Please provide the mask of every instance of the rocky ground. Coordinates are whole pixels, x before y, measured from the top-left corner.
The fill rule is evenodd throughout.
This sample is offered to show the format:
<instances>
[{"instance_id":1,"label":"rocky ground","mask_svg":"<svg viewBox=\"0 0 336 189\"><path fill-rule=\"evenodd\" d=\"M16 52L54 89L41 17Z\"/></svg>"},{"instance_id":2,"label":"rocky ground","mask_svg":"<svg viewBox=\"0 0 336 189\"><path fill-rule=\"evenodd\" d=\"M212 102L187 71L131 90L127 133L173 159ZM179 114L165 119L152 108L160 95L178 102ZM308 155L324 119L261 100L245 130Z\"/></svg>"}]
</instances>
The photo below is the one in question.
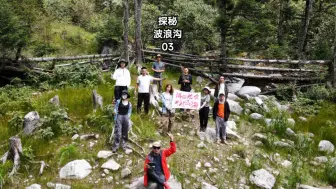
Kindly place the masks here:
<instances>
[{"instance_id":1,"label":"rocky ground","mask_svg":"<svg viewBox=\"0 0 336 189\"><path fill-rule=\"evenodd\" d=\"M299 188L303 189L324 188L333 188L320 178L324 168L329 165L336 166L334 147L332 143L326 140L317 141L313 133L299 131L296 127L297 122L307 122L307 118L300 116L296 119L293 119L290 105L281 103L272 96L259 95L261 91L258 87L250 86L243 86L243 81L239 80L234 84L230 84L228 100L232 113L229 120L227 131L229 139L229 145L216 143L214 122L210 119L206 132L199 132L198 113L194 111L191 115L177 114L172 132L176 138L177 152L167 159L173 176L169 181L173 189L188 188L214 189L219 188L237 189L260 188L270 189L275 188ZM57 172L57 178L48 177L44 180L45 184L35 182L40 180L31 175L19 185L30 189L47 188L65 189L72 188L124 188L137 189L143 188L143 159L150 150L150 143L157 139L162 140L164 148L169 146L168 137L157 132L153 138L144 137L137 129L139 123L135 121L130 138L130 149L124 152L120 150L116 155L111 153L108 143L109 139L106 135L102 136L97 133L78 133L68 139L68 145L73 144L80 147L79 153L89 153L93 155L82 156L87 158L70 161L60 168L52 168L53 172ZM25 127L37 127L38 115L31 111L25 118ZM136 115L144 119L151 119L158 127L162 121L155 116L143 117ZM50 101L57 104L61 100L56 97ZM304 180L299 176L304 174ZM152 186L148 188L156 188Z\"/></svg>"}]
</instances>

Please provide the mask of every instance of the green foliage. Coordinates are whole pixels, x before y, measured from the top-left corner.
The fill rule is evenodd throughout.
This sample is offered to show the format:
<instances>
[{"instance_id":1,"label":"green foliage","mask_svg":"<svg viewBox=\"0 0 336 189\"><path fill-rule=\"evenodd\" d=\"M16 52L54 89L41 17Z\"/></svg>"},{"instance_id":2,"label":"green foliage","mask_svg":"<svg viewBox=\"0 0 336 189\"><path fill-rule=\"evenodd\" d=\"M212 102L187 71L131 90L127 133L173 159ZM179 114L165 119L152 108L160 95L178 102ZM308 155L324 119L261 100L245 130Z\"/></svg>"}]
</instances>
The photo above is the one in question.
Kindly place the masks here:
<instances>
[{"instance_id":1,"label":"green foliage","mask_svg":"<svg viewBox=\"0 0 336 189\"><path fill-rule=\"evenodd\" d=\"M63 164L67 163L72 160L76 159L76 158L78 155L78 150L76 146L72 144L61 148L59 151L58 155L59 161L59 165L65 165Z\"/></svg>"},{"instance_id":2,"label":"green foliage","mask_svg":"<svg viewBox=\"0 0 336 189\"><path fill-rule=\"evenodd\" d=\"M27 158L31 160L33 160L35 156L34 157L34 152L31 146L24 146L22 150L23 151L23 155Z\"/></svg>"},{"instance_id":3,"label":"green foliage","mask_svg":"<svg viewBox=\"0 0 336 189\"><path fill-rule=\"evenodd\" d=\"M325 172L324 170L325 175L324 175L327 182L331 185L335 186L336 184L336 162L328 162L326 166L325 167Z\"/></svg>"},{"instance_id":4,"label":"green foliage","mask_svg":"<svg viewBox=\"0 0 336 189\"><path fill-rule=\"evenodd\" d=\"M308 135L304 134L298 134L295 138L295 149L298 153L307 157L311 156L312 155L314 151L314 147L312 139L310 139Z\"/></svg>"},{"instance_id":5,"label":"green foliage","mask_svg":"<svg viewBox=\"0 0 336 189\"><path fill-rule=\"evenodd\" d=\"M288 180L287 185L285 188L295 188L297 183L305 183L308 181L309 177L309 172L305 167L303 163L300 159L301 157L293 156L292 163L292 168L290 173L289 176L288 176L284 178Z\"/></svg>"},{"instance_id":6,"label":"green foliage","mask_svg":"<svg viewBox=\"0 0 336 189\"><path fill-rule=\"evenodd\" d=\"M315 85L313 86L309 88L308 88L307 92L304 93L303 96L310 99L317 100L329 99L330 95L330 93L328 89L321 85Z\"/></svg>"},{"instance_id":7,"label":"green foliage","mask_svg":"<svg viewBox=\"0 0 336 189\"><path fill-rule=\"evenodd\" d=\"M9 112L14 111L20 111L24 112L28 111L32 109L31 99L30 99L33 92L32 88L30 87L21 87L19 88L12 85L7 85L4 87L0 88L0 115L5 115Z\"/></svg>"},{"instance_id":8,"label":"green foliage","mask_svg":"<svg viewBox=\"0 0 336 189\"><path fill-rule=\"evenodd\" d=\"M316 115L321 107L321 103L318 102L307 98L299 97L296 101L292 102L291 107L294 111L295 112L301 115L309 116L310 115Z\"/></svg>"},{"instance_id":9,"label":"green foliage","mask_svg":"<svg viewBox=\"0 0 336 189\"><path fill-rule=\"evenodd\" d=\"M263 168L263 162L262 157L258 154L254 154L251 161L251 166L250 168L252 171L257 170Z\"/></svg>"},{"instance_id":10,"label":"green foliage","mask_svg":"<svg viewBox=\"0 0 336 189\"><path fill-rule=\"evenodd\" d=\"M103 46L105 45L114 46L118 46L121 41L123 33L122 24L122 19L118 19L118 18L112 15L110 15L105 22L104 22L102 27L97 34L96 37L97 42L100 50L102 50Z\"/></svg>"},{"instance_id":11,"label":"green foliage","mask_svg":"<svg viewBox=\"0 0 336 189\"><path fill-rule=\"evenodd\" d=\"M112 125L114 124L114 121L110 119L108 119L108 116L100 115L95 113L91 113L86 116L87 125L91 128L95 128L100 130L101 131L105 133L111 133L112 129Z\"/></svg>"},{"instance_id":12,"label":"green foliage","mask_svg":"<svg viewBox=\"0 0 336 189\"><path fill-rule=\"evenodd\" d=\"M0 5L1 3L0 10L0 47L1 55L11 54L13 51L23 47L27 44L28 40L29 33L29 29L25 23L20 18L15 12L15 10L7 0L0 0Z\"/></svg>"},{"instance_id":13,"label":"green foliage","mask_svg":"<svg viewBox=\"0 0 336 189\"><path fill-rule=\"evenodd\" d=\"M238 145L233 147L233 152L238 155L242 158L245 159L247 155L247 153L244 145Z\"/></svg>"},{"instance_id":14,"label":"green foliage","mask_svg":"<svg viewBox=\"0 0 336 189\"><path fill-rule=\"evenodd\" d=\"M24 121L24 117L22 112L18 112L17 111L13 112L10 112L8 116L12 118L8 121L8 125L10 129L12 132L13 133L17 133L22 130Z\"/></svg>"},{"instance_id":15,"label":"green foliage","mask_svg":"<svg viewBox=\"0 0 336 189\"><path fill-rule=\"evenodd\" d=\"M2 187L5 183L6 180L8 176L8 174L11 169L13 165L14 164L10 161L6 161L3 165L3 163L0 164L0 188L2 188Z\"/></svg>"},{"instance_id":16,"label":"green foliage","mask_svg":"<svg viewBox=\"0 0 336 189\"><path fill-rule=\"evenodd\" d=\"M36 138L39 138L48 140L50 139L55 135L52 128L51 127L47 127L43 129L39 129L36 134L36 136L35 134Z\"/></svg>"}]
</instances>

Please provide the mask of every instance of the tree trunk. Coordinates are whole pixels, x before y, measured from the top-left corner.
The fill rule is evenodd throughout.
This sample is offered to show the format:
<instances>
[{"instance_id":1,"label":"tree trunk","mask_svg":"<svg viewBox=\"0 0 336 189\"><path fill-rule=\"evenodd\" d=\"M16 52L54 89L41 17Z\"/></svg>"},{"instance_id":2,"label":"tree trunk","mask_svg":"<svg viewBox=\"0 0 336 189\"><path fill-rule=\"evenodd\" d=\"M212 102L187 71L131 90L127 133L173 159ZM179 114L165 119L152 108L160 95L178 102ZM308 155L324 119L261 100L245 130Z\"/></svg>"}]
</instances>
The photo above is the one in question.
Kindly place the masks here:
<instances>
[{"instance_id":1,"label":"tree trunk","mask_svg":"<svg viewBox=\"0 0 336 189\"><path fill-rule=\"evenodd\" d=\"M138 68L141 67L142 60L141 43L141 12L142 0L134 0L135 6L135 21L136 25L135 38L135 42L136 42L135 46L136 50L135 49L136 63Z\"/></svg>"},{"instance_id":2,"label":"tree trunk","mask_svg":"<svg viewBox=\"0 0 336 189\"><path fill-rule=\"evenodd\" d=\"M124 0L124 57L127 62L129 62L129 57L128 46L128 34L129 30L128 26L129 14L129 7L128 0ZM129 63L127 64L130 65Z\"/></svg>"},{"instance_id":3,"label":"tree trunk","mask_svg":"<svg viewBox=\"0 0 336 189\"><path fill-rule=\"evenodd\" d=\"M13 168L9 176L13 176L17 171L19 169L20 163L20 156L22 153L22 146L21 139L17 137L11 137L9 140L9 151L5 153L1 159L1 160L3 163L4 164L8 159L13 161L14 163Z\"/></svg>"},{"instance_id":4,"label":"tree trunk","mask_svg":"<svg viewBox=\"0 0 336 189\"><path fill-rule=\"evenodd\" d=\"M310 20L312 16L313 5L313 1L315 0L306 0L305 15L302 21L302 28L300 33L299 34L299 42L298 51L297 55L299 59L305 59L305 50L307 43L307 37L309 26Z\"/></svg>"},{"instance_id":5,"label":"tree trunk","mask_svg":"<svg viewBox=\"0 0 336 189\"><path fill-rule=\"evenodd\" d=\"M219 3L219 8L220 16L222 20L222 22L220 25L221 46L221 62L223 69L219 70L222 72L226 72L227 68L227 64L226 57L227 57L226 50L226 39L228 23L227 21L226 6L227 3L226 0L221 0Z\"/></svg>"},{"instance_id":6,"label":"tree trunk","mask_svg":"<svg viewBox=\"0 0 336 189\"><path fill-rule=\"evenodd\" d=\"M289 5L289 0L280 0L279 17L278 29L277 34L277 39L278 45L282 46L283 44L284 30L285 24L284 24L286 20L285 12L287 9Z\"/></svg>"},{"instance_id":7,"label":"tree trunk","mask_svg":"<svg viewBox=\"0 0 336 189\"><path fill-rule=\"evenodd\" d=\"M334 47L334 53L333 60L330 64L330 71L331 83L333 87L336 87L336 76L335 72L336 64L336 18L335 20L335 29L334 34L335 32Z\"/></svg>"}]
</instances>

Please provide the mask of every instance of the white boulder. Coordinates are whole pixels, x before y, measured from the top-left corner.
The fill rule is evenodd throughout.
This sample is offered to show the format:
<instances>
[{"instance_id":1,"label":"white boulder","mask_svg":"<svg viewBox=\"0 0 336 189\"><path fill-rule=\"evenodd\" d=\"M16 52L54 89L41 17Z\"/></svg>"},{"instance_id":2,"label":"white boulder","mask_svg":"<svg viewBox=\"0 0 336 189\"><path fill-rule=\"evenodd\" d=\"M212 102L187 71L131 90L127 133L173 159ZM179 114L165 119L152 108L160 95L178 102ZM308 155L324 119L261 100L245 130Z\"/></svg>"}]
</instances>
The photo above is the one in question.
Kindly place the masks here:
<instances>
[{"instance_id":1,"label":"white boulder","mask_svg":"<svg viewBox=\"0 0 336 189\"><path fill-rule=\"evenodd\" d=\"M241 99L238 97L238 96L232 93L228 93L228 95L227 99L233 100L233 101Z\"/></svg>"},{"instance_id":2,"label":"white boulder","mask_svg":"<svg viewBox=\"0 0 336 189\"><path fill-rule=\"evenodd\" d=\"M234 93L240 90L242 87L245 81L244 79L240 78L235 78L235 77L231 79L234 81L226 84L228 89L229 94L230 93Z\"/></svg>"},{"instance_id":3,"label":"white boulder","mask_svg":"<svg viewBox=\"0 0 336 189\"><path fill-rule=\"evenodd\" d=\"M261 188L268 189L272 189L274 186L276 180L274 176L264 169L260 169L260 170L253 171L251 175L250 174L250 179L251 183L255 184L256 185Z\"/></svg>"},{"instance_id":4,"label":"white boulder","mask_svg":"<svg viewBox=\"0 0 336 189\"><path fill-rule=\"evenodd\" d=\"M258 120L263 119L264 116L258 113L253 113L250 115L250 119L251 118L255 120Z\"/></svg>"},{"instance_id":5,"label":"white boulder","mask_svg":"<svg viewBox=\"0 0 336 189\"><path fill-rule=\"evenodd\" d=\"M129 187L129 189L156 189L157 187L158 186L154 183L149 183L147 188L144 185L144 177L139 177L133 181ZM174 176L170 176L168 183L171 189L182 189L182 187L181 183L178 182Z\"/></svg>"},{"instance_id":6,"label":"white boulder","mask_svg":"<svg viewBox=\"0 0 336 189\"><path fill-rule=\"evenodd\" d=\"M41 185L37 184L34 184L28 187L25 188L27 189L41 189Z\"/></svg>"},{"instance_id":7,"label":"white boulder","mask_svg":"<svg viewBox=\"0 0 336 189\"><path fill-rule=\"evenodd\" d=\"M209 184L205 182L202 182L202 189L218 189L218 188Z\"/></svg>"},{"instance_id":8,"label":"white boulder","mask_svg":"<svg viewBox=\"0 0 336 189\"><path fill-rule=\"evenodd\" d=\"M131 170L128 168L126 168L122 170L121 173L121 178L124 178L130 175L131 174Z\"/></svg>"},{"instance_id":9,"label":"white boulder","mask_svg":"<svg viewBox=\"0 0 336 189\"><path fill-rule=\"evenodd\" d=\"M76 160L72 161L67 164L62 168L61 169L59 173L59 177L62 179L82 179L86 177L92 172L92 168L90 164L85 160Z\"/></svg>"},{"instance_id":10,"label":"white boulder","mask_svg":"<svg viewBox=\"0 0 336 189\"><path fill-rule=\"evenodd\" d=\"M334 146L331 142L326 140L322 140L322 142L321 140L318 146L319 151L323 152L327 152L329 154L334 152Z\"/></svg>"},{"instance_id":11,"label":"white boulder","mask_svg":"<svg viewBox=\"0 0 336 189\"><path fill-rule=\"evenodd\" d=\"M102 169L107 169L116 171L117 170L121 167L120 166L115 160L111 159L110 159L101 166Z\"/></svg>"},{"instance_id":12,"label":"white boulder","mask_svg":"<svg viewBox=\"0 0 336 189\"><path fill-rule=\"evenodd\" d=\"M97 155L98 158L106 159L113 155L112 151L108 151L102 150L103 151L99 151Z\"/></svg>"},{"instance_id":13,"label":"white boulder","mask_svg":"<svg viewBox=\"0 0 336 189\"><path fill-rule=\"evenodd\" d=\"M286 130L286 134L289 136L295 136L296 135L294 131L292 129L288 128Z\"/></svg>"},{"instance_id":14,"label":"white boulder","mask_svg":"<svg viewBox=\"0 0 336 189\"><path fill-rule=\"evenodd\" d=\"M243 109L239 104L239 103L229 99L227 99L227 101L230 107L230 111L235 113L239 115L242 113Z\"/></svg>"},{"instance_id":15,"label":"white boulder","mask_svg":"<svg viewBox=\"0 0 336 189\"><path fill-rule=\"evenodd\" d=\"M250 96L255 97L253 96L258 96L260 94L261 90L260 88L253 86L245 86L241 88L237 93L238 96L243 96L244 94L248 94Z\"/></svg>"}]
</instances>

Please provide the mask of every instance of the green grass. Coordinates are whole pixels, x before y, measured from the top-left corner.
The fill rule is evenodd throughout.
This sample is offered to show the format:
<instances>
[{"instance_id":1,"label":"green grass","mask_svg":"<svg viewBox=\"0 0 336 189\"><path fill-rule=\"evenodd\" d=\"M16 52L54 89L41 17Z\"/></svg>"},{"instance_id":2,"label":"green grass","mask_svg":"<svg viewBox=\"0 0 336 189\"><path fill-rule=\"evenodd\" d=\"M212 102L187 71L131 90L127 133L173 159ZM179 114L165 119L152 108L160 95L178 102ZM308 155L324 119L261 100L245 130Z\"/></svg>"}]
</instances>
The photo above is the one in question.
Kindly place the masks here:
<instances>
[{"instance_id":1,"label":"green grass","mask_svg":"<svg viewBox=\"0 0 336 189\"><path fill-rule=\"evenodd\" d=\"M314 134L315 135L315 139L316 141L321 140L328 140L332 142L334 144L336 144L336 139L335 135L336 131L336 104L325 102L322 106L319 112L316 116L312 117L309 118L307 122L298 121L296 125L296 129L302 132L310 132Z\"/></svg>"}]
</instances>

